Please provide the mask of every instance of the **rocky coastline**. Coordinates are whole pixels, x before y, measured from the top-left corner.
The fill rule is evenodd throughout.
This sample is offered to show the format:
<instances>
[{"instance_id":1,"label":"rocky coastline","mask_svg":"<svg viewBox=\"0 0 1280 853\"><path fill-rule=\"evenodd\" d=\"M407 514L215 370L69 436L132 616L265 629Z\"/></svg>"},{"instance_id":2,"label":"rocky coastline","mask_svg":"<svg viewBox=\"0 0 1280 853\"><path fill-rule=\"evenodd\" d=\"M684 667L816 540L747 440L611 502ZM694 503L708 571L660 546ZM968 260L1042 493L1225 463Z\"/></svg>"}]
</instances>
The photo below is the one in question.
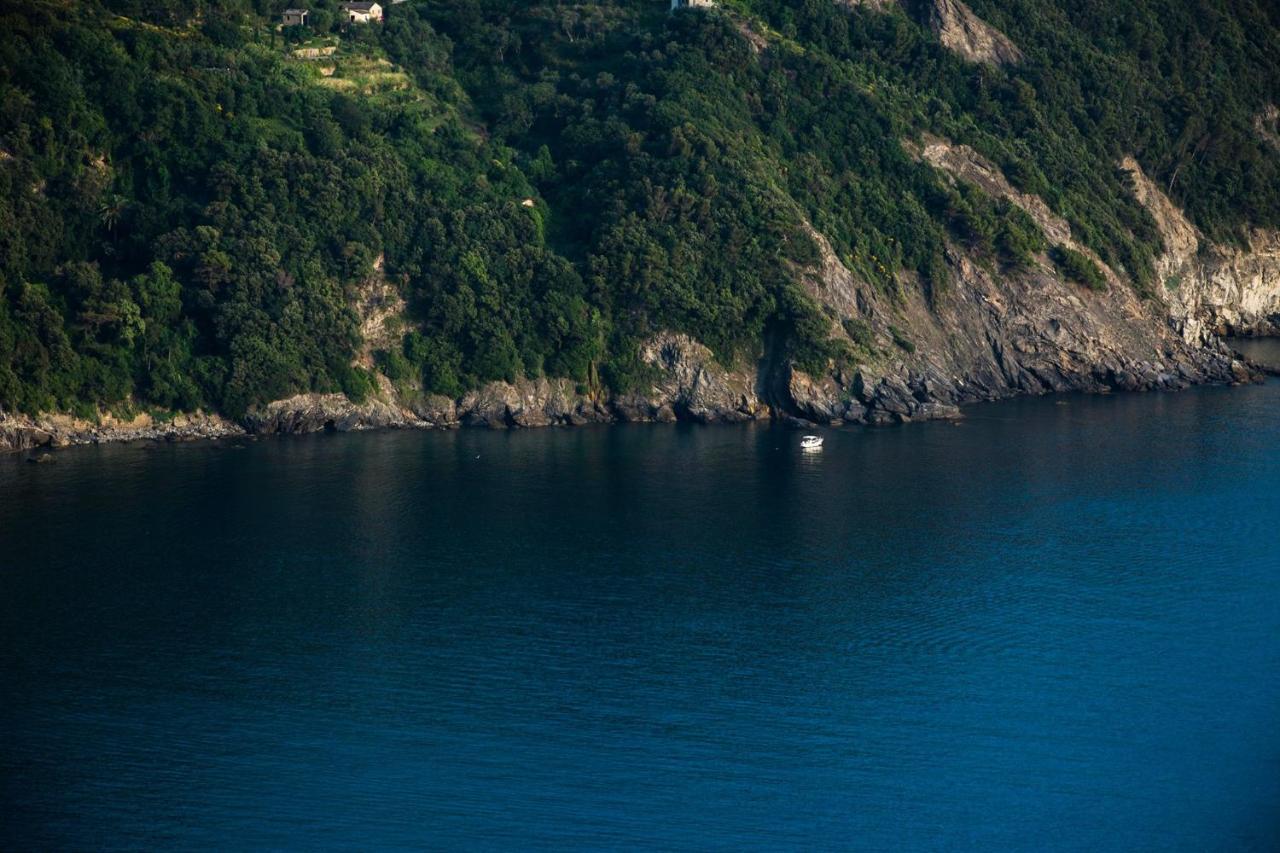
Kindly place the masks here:
<instances>
[{"instance_id":1,"label":"rocky coastline","mask_svg":"<svg viewBox=\"0 0 1280 853\"><path fill-rule=\"evenodd\" d=\"M634 393L603 399L578 393L570 381L541 379L516 383L493 382L458 399L426 395L406 402L387 387L380 398L357 403L340 394L300 394L252 411L240 423L213 414L178 415L163 421L144 414L126 422L106 416L97 423L61 415L36 417L0 413L0 451L31 451L111 442L208 440L235 437L395 429L451 429L465 427L508 429L617 423L733 423L777 419L800 425L886 425L962 417L961 407L1019 395L1074 391L1089 392L1176 390L1196 384L1237 384L1262 380L1264 369L1239 358L1223 345L1198 348L1190 360L1101 362L1085 372L1065 372L1007 359L1016 368L997 374L957 379L926 370L880 372L865 366L848 375L815 379L793 369L784 369L781 387L767 388L762 376L718 366L707 349L684 335L669 334L656 337L644 354L662 373L648 393Z\"/></svg>"},{"instance_id":2,"label":"rocky coastline","mask_svg":"<svg viewBox=\"0 0 1280 853\"><path fill-rule=\"evenodd\" d=\"M653 335L639 351L653 379L643 388L612 395L557 378L489 383L456 399L399 389L380 374L378 391L359 403L335 393L301 393L252 410L240 421L202 413L123 420L104 415L93 422L64 415L31 416L0 413L0 452L121 441L180 441L242 436L384 429L525 428L631 422L733 423L769 419L820 425L884 425L960 417L962 406L1016 396L1068 392L1175 390L1201 384L1239 384L1261 380L1267 370L1228 349L1222 335L1269 336L1280 333L1280 233L1253 231L1246 246L1214 246L1128 157L1117 165L1132 176L1135 196L1152 215L1163 241L1156 292L1142 294L1073 237L1070 226L1038 198L1015 190L997 168L971 149L933 136L902 143L909 153L949 176L1023 208L1050 241L1089 255L1105 274L1106 286L1096 290L1065 280L1045 253L1027 268L1000 270L952 245L946 256L950 282L933 293L903 271L894 291L864 281L840 258L824 235L808 226L819 260L792 273L831 320L831 338L845 342L851 356L817 374L804 373L766 340L762 351L736 364L722 364L706 346L684 334L667 331ZM366 344L356 363L373 370L373 348L395 347L404 318L404 302L381 274L381 262L353 305Z\"/></svg>"},{"instance_id":3,"label":"rocky coastline","mask_svg":"<svg viewBox=\"0 0 1280 853\"><path fill-rule=\"evenodd\" d=\"M105 443L140 441L194 441L215 439L246 434L243 427L221 416L201 413L179 414L167 419L158 419L144 413L130 420L122 420L106 415L96 421L59 414L36 416L18 415L0 412L0 452L15 452Z\"/></svg>"}]
</instances>

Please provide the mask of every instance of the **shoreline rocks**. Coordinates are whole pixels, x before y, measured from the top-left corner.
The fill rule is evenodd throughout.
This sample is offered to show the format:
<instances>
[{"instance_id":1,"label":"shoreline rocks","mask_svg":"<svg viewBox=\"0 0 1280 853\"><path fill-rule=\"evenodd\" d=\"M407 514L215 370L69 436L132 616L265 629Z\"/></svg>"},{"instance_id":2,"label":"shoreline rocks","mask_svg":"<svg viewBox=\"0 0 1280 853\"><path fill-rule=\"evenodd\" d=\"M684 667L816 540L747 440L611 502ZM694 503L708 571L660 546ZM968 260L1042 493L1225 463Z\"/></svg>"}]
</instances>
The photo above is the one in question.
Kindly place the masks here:
<instances>
[{"instance_id":1,"label":"shoreline rocks","mask_svg":"<svg viewBox=\"0 0 1280 853\"><path fill-rule=\"evenodd\" d=\"M200 413L159 421L144 415L124 423L107 417L99 424L63 416L33 417L0 413L0 451L19 452L112 442L205 440L248 435L279 435L395 429L453 429L461 427L512 429L618 423L739 423L766 419L801 424L882 426L932 420L954 420L963 417L962 407L1016 396L1071 392L1178 390L1199 384L1240 384L1263 380L1264 372L1257 366L1238 359L1221 345L1193 364L1128 361L1100 364L1085 372L1052 372L1035 366L1021 367L996 381L988 376L957 380L918 371L876 373L872 368L858 369L845 388L832 377L815 379L790 369L781 405L765 405L752 387L756 377L708 363L709 351L685 337L672 335L666 341L679 347L665 350L670 361L666 376L646 394L634 392L603 401L577 392L569 381L541 379L516 383L493 382L455 401L443 396L425 396L408 403L395 400L351 401L341 394L299 394L251 412L240 425L219 416Z\"/></svg>"},{"instance_id":2,"label":"shoreline rocks","mask_svg":"<svg viewBox=\"0 0 1280 853\"><path fill-rule=\"evenodd\" d=\"M246 435L245 428L220 416L202 413L179 414L168 420L156 420L146 413L126 422L105 415L98 423L65 415L47 415L35 417L0 412L0 451L18 452L28 450L135 441L196 441Z\"/></svg>"}]
</instances>

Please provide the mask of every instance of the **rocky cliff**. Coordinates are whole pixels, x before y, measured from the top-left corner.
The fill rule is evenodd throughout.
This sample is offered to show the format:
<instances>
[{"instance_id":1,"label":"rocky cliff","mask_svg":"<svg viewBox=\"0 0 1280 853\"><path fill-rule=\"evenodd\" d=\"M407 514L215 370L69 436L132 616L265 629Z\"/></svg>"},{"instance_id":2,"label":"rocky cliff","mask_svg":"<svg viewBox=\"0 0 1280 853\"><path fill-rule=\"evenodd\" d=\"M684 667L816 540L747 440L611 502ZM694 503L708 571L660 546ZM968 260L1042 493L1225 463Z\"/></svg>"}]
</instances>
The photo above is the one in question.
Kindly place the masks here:
<instances>
[{"instance_id":1,"label":"rocky cliff","mask_svg":"<svg viewBox=\"0 0 1280 853\"><path fill-rule=\"evenodd\" d=\"M299 395L250 414L246 426L255 433L286 433L377 428L482 426L496 429L629 421L737 422L770 417L791 417L820 423L881 424L959 417L961 405L1018 395L1068 391L1178 389L1196 383L1250 381L1258 376L1211 335L1193 339L1180 333L1176 305L1140 298L1120 283L1099 294L1063 280L1045 257L1032 270L1002 275L953 248L947 258L953 281L929 303L918 286L903 286L899 294L886 294L861 280L842 263L821 233L810 230L821 251L818 264L799 272L809 291L831 314L833 334L849 336L848 328L861 329L855 348L862 360L824 375L811 375L763 356L756 364L720 365L707 348L683 334L666 333L654 337L640 351L654 378L648 386L607 398L584 392L565 379L491 383L456 400L436 396L403 401L384 383L384 399L355 404L338 395Z\"/></svg>"},{"instance_id":2,"label":"rocky cliff","mask_svg":"<svg viewBox=\"0 0 1280 853\"><path fill-rule=\"evenodd\" d=\"M951 285L928 304L918 287L902 287L902 296L887 296L856 278L820 239L824 263L807 278L812 294L840 316L853 318L865 328L871 341L865 362L848 372L812 378L793 371L788 390L792 408L810 420L878 424L955 416L959 405L1017 395L1067 391L1174 389L1196 383L1244 381L1255 375L1216 341L1192 345L1175 333L1159 307L1142 303L1127 287L1096 293L1064 281L1043 257L1037 268L1014 274L998 274L953 248L947 258L952 274Z\"/></svg>"},{"instance_id":3,"label":"rocky cliff","mask_svg":"<svg viewBox=\"0 0 1280 853\"><path fill-rule=\"evenodd\" d=\"M183 441L212 439L245 434L244 427L219 416L200 413L178 415L166 420L159 420L148 414L141 414L129 420L122 420L105 413L95 421L58 414L35 417L0 412L0 452L124 441Z\"/></svg>"},{"instance_id":4,"label":"rocky cliff","mask_svg":"<svg viewBox=\"0 0 1280 853\"><path fill-rule=\"evenodd\" d=\"M455 400L437 395L401 396L385 380L379 398L355 404L340 394L304 394L273 403L248 415L245 428L254 433L302 433L326 430L347 431L381 428L452 428L469 425L494 429L569 426L614 422L672 422L683 419L705 423L745 421L770 416L771 409L760 401L755 373L743 365L733 370L717 363L709 349L685 335L666 333L654 337L642 349L641 358L652 367L653 380L647 387L606 398L580 388L568 380L540 378L515 382L492 382Z\"/></svg>"},{"instance_id":5,"label":"rocky cliff","mask_svg":"<svg viewBox=\"0 0 1280 853\"><path fill-rule=\"evenodd\" d=\"M962 0L931 0L926 4L925 15L926 21L943 46L971 61L992 64L1014 64L1021 61L1022 53L1008 37L981 19Z\"/></svg>"},{"instance_id":6,"label":"rocky cliff","mask_svg":"<svg viewBox=\"0 0 1280 853\"><path fill-rule=\"evenodd\" d=\"M626 393L606 397L561 378L492 382L455 400L437 395L402 394L383 376L372 398L357 403L340 394L300 394L251 411L241 423L200 414L158 421L145 414L126 422L105 415L97 423L58 415L38 418L0 415L0 447L13 450L123 440L212 438L240 434L285 434L394 428L522 428L616 422L735 422L784 416L822 423L884 424L960 416L958 406L1016 395L1068 391L1174 389L1197 383L1249 381L1258 375L1219 342L1220 333L1274 334L1280 331L1280 234L1254 231L1246 248L1209 244L1130 158L1120 165L1133 176L1134 193L1158 223L1165 247L1156 265L1164 286L1156 298L1144 299L1071 235L1071 228L1040 199L1016 191L996 168L968 148L935 138L903 143L912 154L950 176L1019 205L1037 222L1051 244L1067 245L1092 257L1110 285L1099 293L1065 281L1043 255L1029 270L999 272L952 246L947 253L950 284L927 300L924 289L904 275L897 293L888 293L862 280L841 261L825 236L809 226L820 260L795 274L832 319L831 334L847 338L857 361L813 376L762 353L758 361L725 366L700 342L673 332L656 335L641 348L640 356L651 368L651 382ZM388 337L404 305L377 275L356 294L355 310L369 339ZM367 347L358 362L371 366Z\"/></svg>"},{"instance_id":7,"label":"rocky cliff","mask_svg":"<svg viewBox=\"0 0 1280 853\"><path fill-rule=\"evenodd\" d=\"M1259 229L1250 229L1245 246L1226 246L1209 243L1142 170L1134 158L1125 158L1120 165L1132 178L1136 196L1156 221L1165 247L1157 262L1161 298L1167 306L1172 322L1189 343L1205 343L1217 335L1280 335L1280 233Z\"/></svg>"},{"instance_id":8,"label":"rocky cliff","mask_svg":"<svg viewBox=\"0 0 1280 853\"><path fill-rule=\"evenodd\" d=\"M1155 318L1167 320L1189 345L1212 345L1216 337L1227 334L1268 335L1280 333L1280 233L1252 228L1244 246L1226 246L1209 242L1166 195L1144 173L1133 157L1126 157L1118 166L1132 177L1134 195L1153 217L1162 238L1163 250L1155 261L1160 286L1156 295ZM910 151L956 179L971 182L993 197L1008 199L1029 214L1052 244L1063 245L1088 256L1102 270L1112 290L1129 290L1124 281L1093 252L1074 238L1068 223L1053 213L1042 199L1015 190L997 168L965 146L926 136L922 143L904 142Z\"/></svg>"},{"instance_id":9,"label":"rocky cliff","mask_svg":"<svg viewBox=\"0 0 1280 853\"><path fill-rule=\"evenodd\" d=\"M286 434L395 428L524 428L616 422L738 422L779 416L816 422L878 425L959 416L961 405L1018 395L1068 391L1175 389L1198 383L1231 383L1256 379L1257 371L1236 359L1217 337L1226 332L1265 334L1280 331L1280 236L1255 231L1247 248L1210 245L1130 159L1121 165L1134 176L1134 191L1158 222L1166 248L1156 264L1165 284L1159 298L1143 300L1095 255L1111 286L1101 293L1065 281L1045 256L1028 270L997 272L953 246L947 254L951 283L927 301L922 287L905 277L892 295L862 280L842 262L821 232L808 228L819 250L819 262L795 273L832 319L831 334L847 338L858 362L812 376L762 353L757 362L725 366L708 349L686 335L668 332L654 336L639 352L651 369L651 382L621 395L602 396L562 378L490 383L455 400L437 395L401 394L384 376L372 398L357 403L340 394L301 394L252 410L240 424L210 415L179 416L165 422L143 415L126 422L105 415L97 423L58 415L38 418L0 415L0 448L13 450L113 441L213 438L242 434ZM1050 240L1089 253L1040 199L1017 192L992 165L967 148L932 138L906 145L916 155L957 180L972 181L991 195L1011 199L1035 219ZM356 308L371 335L396 324L394 295L379 288L365 289Z\"/></svg>"},{"instance_id":10,"label":"rocky cliff","mask_svg":"<svg viewBox=\"0 0 1280 853\"><path fill-rule=\"evenodd\" d=\"M1008 37L982 19L962 0L835 0L836 5L852 8L859 7L878 12L887 12L901 5L931 30L943 46L971 62L999 65L1015 64L1023 60L1022 52Z\"/></svg>"}]
</instances>

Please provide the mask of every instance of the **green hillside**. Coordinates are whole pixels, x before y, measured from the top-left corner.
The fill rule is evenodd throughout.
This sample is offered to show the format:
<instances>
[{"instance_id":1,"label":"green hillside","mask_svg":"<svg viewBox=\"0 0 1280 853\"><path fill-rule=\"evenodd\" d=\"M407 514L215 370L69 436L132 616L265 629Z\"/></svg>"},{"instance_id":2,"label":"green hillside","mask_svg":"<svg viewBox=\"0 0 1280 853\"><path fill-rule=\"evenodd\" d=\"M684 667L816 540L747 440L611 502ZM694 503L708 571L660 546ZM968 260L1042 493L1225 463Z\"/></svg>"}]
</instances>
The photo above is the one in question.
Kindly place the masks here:
<instances>
[{"instance_id":1,"label":"green hillside","mask_svg":"<svg viewBox=\"0 0 1280 853\"><path fill-rule=\"evenodd\" d=\"M797 270L817 258L808 223L826 236L849 267L891 297L912 286L934 297L948 287L947 245L959 245L993 269L1014 271L1048 248L1083 286L1105 286L1088 257L1052 247L1022 210L946 180L899 144L928 133L973 146L1022 191L1039 196L1138 293L1152 293L1160 236L1116 163L1130 153L1207 236L1240 242L1249 226L1280 228L1280 153L1258 129L1259 116L1280 98L1280 8L1266 0L971 0L973 11L1009 37L1022 59L1007 65L969 61L939 44L923 1L875 9L823 0L727 0L716 9L669 12L667 0L576 3L499 0L410 0L387 8L385 23L339 27L336 2L313 4L309 28L277 28L282 4L156 0L2 3L0 7L0 408L28 412L207 408L238 416L254 405L304 390L341 390L356 400L374 391L373 373L352 364L362 344L352 293L377 267L407 300L407 334L375 357L380 370L403 388L457 395L488 380L565 376L590 389L625 391L646 376L636 345L659 329L682 331L707 344L725 363L757 356L766 337L811 371L873 354L855 332L841 338L798 283Z\"/></svg>"}]
</instances>

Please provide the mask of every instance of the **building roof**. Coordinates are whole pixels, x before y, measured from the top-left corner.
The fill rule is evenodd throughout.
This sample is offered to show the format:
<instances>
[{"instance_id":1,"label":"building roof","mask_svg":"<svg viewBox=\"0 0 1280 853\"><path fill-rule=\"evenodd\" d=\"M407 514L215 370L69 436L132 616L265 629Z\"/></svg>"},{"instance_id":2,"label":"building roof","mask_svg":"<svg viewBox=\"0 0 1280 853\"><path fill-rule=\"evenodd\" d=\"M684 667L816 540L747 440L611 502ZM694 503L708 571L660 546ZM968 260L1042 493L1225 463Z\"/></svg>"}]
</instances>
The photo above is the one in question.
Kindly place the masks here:
<instances>
[{"instance_id":1,"label":"building roof","mask_svg":"<svg viewBox=\"0 0 1280 853\"><path fill-rule=\"evenodd\" d=\"M282 14L285 15L304 15L309 13L309 9L299 8L290 8L284 10Z\"/></svg>"}]
</instances>

